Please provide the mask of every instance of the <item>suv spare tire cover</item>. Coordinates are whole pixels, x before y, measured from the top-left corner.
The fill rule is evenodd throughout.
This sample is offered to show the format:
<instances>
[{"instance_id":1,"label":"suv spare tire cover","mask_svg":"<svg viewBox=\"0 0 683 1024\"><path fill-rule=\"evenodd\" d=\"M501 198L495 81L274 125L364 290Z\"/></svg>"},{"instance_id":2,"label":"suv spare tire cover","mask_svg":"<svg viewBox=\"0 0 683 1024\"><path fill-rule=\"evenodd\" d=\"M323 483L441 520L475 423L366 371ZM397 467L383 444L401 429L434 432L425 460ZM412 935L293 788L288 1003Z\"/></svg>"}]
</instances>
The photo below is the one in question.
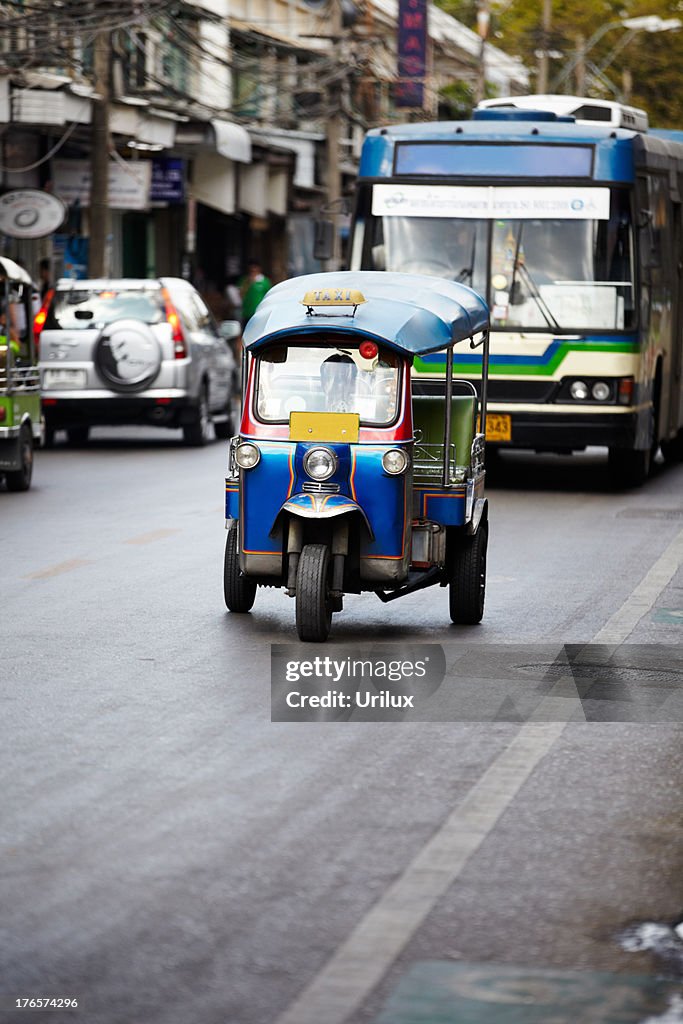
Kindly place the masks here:
<instances>
[{"instance_id":1,"label":"suv spare tire cover","mask_svg":"<svg viewBox=\"0 0 683 1024\"><path fill-rule=\"evenodd\" d=\"M160 345L151 327L142 321L135 319L122 319L111 323L103 329L95 345L94 361L97 369L103 380L115 390L123 392L142 390L152 382L159 373L162 357Z\"/></svg>"}]
</instances>

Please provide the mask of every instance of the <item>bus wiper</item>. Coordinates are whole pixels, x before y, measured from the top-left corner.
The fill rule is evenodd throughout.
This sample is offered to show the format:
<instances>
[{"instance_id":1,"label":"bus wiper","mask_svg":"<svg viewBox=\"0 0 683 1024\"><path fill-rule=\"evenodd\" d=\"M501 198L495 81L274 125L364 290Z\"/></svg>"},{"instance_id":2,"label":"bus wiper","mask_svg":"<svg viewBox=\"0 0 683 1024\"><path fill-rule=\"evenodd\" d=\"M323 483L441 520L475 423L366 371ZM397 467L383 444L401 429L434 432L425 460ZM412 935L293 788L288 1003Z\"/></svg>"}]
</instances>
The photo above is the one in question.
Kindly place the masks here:
<instances>
[{"instance_id":1,"label":"bus wiper","mask_svg":"<svg viewBox=\"0 0 683 1024\"><path fill-rule=\"evenodd\" d=\"M545 301L542 297L539 290L528 269L524 264L520 264L519 269L522 276L526 284L530 295L536 304L548 326L558 331L561 329L559 323L556 319Z\"/></svg>"},{"instance_id":2,"label":"bus wiper","mask_svg":"<svg viewBox=\"0 0 683 1024\"><path fill-rule=\"evenodd\" d=\"M531 297L536 304L548 326L559 331L560 326L541 294L525 263L519 259L524 222L520 222L516 243L512 275L509 292L511 305L514 300L516 277L518 270L523 278Z\"/></svg>"}]
</instances>

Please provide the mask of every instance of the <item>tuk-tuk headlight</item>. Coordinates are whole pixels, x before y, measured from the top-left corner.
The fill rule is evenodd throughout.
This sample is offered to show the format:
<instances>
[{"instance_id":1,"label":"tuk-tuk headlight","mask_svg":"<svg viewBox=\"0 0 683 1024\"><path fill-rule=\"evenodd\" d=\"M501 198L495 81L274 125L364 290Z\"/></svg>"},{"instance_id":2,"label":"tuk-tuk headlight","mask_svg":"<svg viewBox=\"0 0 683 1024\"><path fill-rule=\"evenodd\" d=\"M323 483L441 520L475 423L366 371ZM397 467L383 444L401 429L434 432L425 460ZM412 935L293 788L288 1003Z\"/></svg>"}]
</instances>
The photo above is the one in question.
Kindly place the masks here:
<instances>
[{"instance_id":1,"label":"tuk-tuk headlight","mask_svg":"<svg viewBox=\"0 0 683 1024\"><path fill-rule=\"evenodd\" d=\"M261 453L258 447L253 443L245 442L238 445L235 451L235 460L238 466L245 470L250 469L256 466L260 460Z\"/></svg>"},{"instance_id":2,"label":"tuk-tuk headlight","mask_svg":"<svg viewBox=\"0 0 683 1024\"><path fill-rule=\"evenodd\" d=\"M383 469L390 475L398 475L404 472L408 465L408 455L403 449L390 449L384 453L382 460Z\"/></svg>"},{"instance_id":3,"label":"tuk-tuk headlight","mask_svg":"<svg viewBox=\"0 0 683 1024\"><path fill-rule=\"evenodd\" d=\"M327 479L335 473L337 466L337 459L335 453L326 448L313 448L306 453L303 462L303 468L306 474L312 479L316 481L323 481Z\"/></svg>"}]
</instances>

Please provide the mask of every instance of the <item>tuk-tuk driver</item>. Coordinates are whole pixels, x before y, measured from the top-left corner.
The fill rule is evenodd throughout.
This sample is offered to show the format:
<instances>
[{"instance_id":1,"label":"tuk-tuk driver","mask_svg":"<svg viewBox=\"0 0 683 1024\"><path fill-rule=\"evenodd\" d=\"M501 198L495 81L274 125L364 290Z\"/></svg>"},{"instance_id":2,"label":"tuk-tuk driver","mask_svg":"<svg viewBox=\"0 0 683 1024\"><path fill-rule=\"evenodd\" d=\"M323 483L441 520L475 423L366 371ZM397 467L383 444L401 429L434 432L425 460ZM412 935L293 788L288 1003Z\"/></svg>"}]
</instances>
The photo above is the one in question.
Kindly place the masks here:
<instances>
[{"instance_id":1,"label":"tuk-tuk driver","mask_svg":"<svg viewBox=\"0 0 683 1024\"><path fill-rule=\"evenodd\" d=\"M320 366L320 377L326 404L326 410L330 412L349 412L356 411L357 398L356 389L358 371L354 360L348 355L336 353L327 358Z\"/></svg>"}]
</instances>

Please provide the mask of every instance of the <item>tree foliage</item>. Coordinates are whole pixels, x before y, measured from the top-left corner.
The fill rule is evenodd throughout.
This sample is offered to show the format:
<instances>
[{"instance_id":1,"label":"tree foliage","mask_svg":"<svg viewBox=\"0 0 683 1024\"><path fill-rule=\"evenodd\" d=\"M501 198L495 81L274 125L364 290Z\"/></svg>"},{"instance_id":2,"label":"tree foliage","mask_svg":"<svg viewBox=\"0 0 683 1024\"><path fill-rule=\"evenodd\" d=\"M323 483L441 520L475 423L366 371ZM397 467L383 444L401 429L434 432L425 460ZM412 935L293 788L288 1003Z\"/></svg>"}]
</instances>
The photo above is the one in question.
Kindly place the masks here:
<instances>
[{"instance_id":1,"label":"tree foliage","mask_svg":"<svg viewBox=\"0 0 683 1024\"><path fill-rule=\"evenodd\" d=\"M679 0L589 0L551 0L551 29L546 37L542 27L543 0L489 0L490 20L489 41L511 55L519 56L532 73L531 88L535 89L540 51L549 51L549 91L575 94L577 90L577 74L585 67L585 96L625 100L648 111L652 125L683 128L683 30L652 33L641 31L633 33L621 25L622 19L657 14L661 19L683 18L683 2ZM437 4L457 19L476 29L478 0L436 0ZM578 67L562 82L563 73L575 62Z\"/></svg>"}]
</instances>

